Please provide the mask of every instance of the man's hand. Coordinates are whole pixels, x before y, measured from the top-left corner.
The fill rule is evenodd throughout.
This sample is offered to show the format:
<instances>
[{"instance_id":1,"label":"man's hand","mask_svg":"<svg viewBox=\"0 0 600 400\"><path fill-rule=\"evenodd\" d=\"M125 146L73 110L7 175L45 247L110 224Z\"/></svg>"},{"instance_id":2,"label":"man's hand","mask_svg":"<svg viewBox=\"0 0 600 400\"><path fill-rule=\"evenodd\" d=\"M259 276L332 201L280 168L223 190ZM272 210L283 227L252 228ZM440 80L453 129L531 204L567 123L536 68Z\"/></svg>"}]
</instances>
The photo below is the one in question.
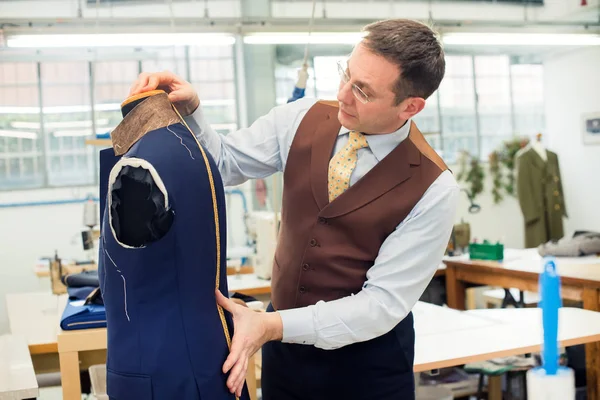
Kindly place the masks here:
<instances>
[{"instance_id":1,"label":"man's hand","mask_svg":"<svg viewBox=\"0 0 600 400\"><path fill-rule=\"evenodd\" d=\"M230 353L223 366L223 373L231 371L227 381L227 385L231 392L241 396L242 389L245 381L249 358L253 355L261 348L263 344L271 340L281 340L283 332L283 327L281 319L278 313L274 312L267 313L254 311L251 309L238 304L222 295L220 291L216 290L217 303L232 314L234 325L234 334L231 345Z\"/></svg>"},{"instance_id":2,"label":"man's hand","mask_svg":"<svg viewBox=\"0 0 600 400\"><path fill-rule=\"evenodd\" d=\"M168 71L153 73L143 73L139 74L138 78L131 86L129 96L153 90L164 90L168 95L169 99L175 106L182 116L187 116L191 114L196 110L200 103L199 98L195 90L191 84L173 73Z\"/></svg>"}]
</instances>

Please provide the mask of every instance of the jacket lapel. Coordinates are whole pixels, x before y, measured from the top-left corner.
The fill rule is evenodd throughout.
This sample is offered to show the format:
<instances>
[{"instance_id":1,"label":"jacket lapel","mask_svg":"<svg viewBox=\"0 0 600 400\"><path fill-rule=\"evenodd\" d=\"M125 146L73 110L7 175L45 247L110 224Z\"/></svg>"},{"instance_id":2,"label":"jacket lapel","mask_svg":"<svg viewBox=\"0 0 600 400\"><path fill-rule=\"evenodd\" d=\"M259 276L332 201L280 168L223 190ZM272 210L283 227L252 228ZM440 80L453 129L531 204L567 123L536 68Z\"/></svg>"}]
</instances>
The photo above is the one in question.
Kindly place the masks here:
<instances>
[{"instance_id":1,"label":"jacket lapel","mask_svg":"<svg viewBox=\"0 0 600 400\"><path fill-rule=\"evenodd\" d=\"M531 161L534 166L542 171L546 169L546 161L544 161L538 153L532 148L529 149Z\"/></svg>"},{"instance_id":2,"label":"jacket lapel","mask_svg":"<svg viewBox=\"0 0 600 400\"><path fill-rule=\"evenodd\" d=\"M390 153L366 174L345 192L339 196L322 210L322 216L328 218L339 216L350 212L359 208L381 196L399 184L410 178L411 174L410 165L419 165L421 156L419 151L411 140L411 136L419 133L416 127L413 123L409 136L403 141ZM325 182L327 182L327 174L324 175Z\"/></svg>"},{"instance_id":3,"label":"jacket lapel","mask_svg":"<svg viewBox=\"0 0 600 400\"><path fill-rule=\"evenodd\" d=\"M329 202L328 193L328 175L329 161L334 148L335 143L339 133L341 125L337 118L337 108L332 108L323 122L319 124L314 134L311 149L310 177L312 193L320 210L327 206Z\"/></svg>"}]
</instances>

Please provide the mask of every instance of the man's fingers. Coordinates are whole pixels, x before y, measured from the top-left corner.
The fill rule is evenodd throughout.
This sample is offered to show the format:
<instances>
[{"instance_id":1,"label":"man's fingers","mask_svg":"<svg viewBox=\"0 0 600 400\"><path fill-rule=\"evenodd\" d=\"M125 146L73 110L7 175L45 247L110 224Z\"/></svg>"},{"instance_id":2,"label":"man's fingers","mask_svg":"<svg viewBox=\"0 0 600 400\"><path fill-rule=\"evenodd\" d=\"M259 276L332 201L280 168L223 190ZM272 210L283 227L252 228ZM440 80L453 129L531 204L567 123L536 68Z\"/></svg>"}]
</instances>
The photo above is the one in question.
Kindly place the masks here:
<instances>
[{"instance_id":1,"label":"man's fingers","mask_svg":"<svg viewBox=\"0 0 600 400\"><path fill-rule=\"evenodd\" d=\"M241 394L245 381L248 365L248 357L244 357L244 366L239 378L238 384L236 392L238 396L241 396Z\"/></svg>"},{"instance_id":2,"label":"man's fingers","mask_svg":"<svg viewBox=\"0 0 600 400\"><path fill-rule=\"evenodd\" d=\"M223 372L226 373L232 368L239 359L242 354L244 347L242 343L238 338L234 332L234 335L229 355L226 360L223 366Z\"/></svg>"},{"instance_id":3,"label":"man's fingers","mask_svg":"<svg viewBox=\"0 0 600 400\"><path fill-rule=\"evenodd\" d=\"M158 73L151 76L150 77L147 84L144 86L142 90L145 91L155 90L160 86L167 86L172 82L172 78L161 73Z\"/></svg>"},{"instance_id":4,"label":"man's fingers","mask_svg":"<svg viewBox=\"0 0 600 400\"><path fill-rule=\"evenodd\" d=\"M247 356L244 352L240 357L232 369L228 379L228 384L229 388L233 391L237 391L241 381L243 380L247 366Z\"/></svg>"},{"instance_id":5,"label":"man's fingers","mask_svg":"<svg viewBox=\"0 0 600 400\"><path fill-rule=\"evenodd\" d=\"M145 92L152 90L155 90L160 87L165 88L170 87L171 84L177 81L177 76L169 71L162 71L164 72L151 73L143 72L139 74L138 78L132 86L130 90L130 96L140 93Z\"/></svg>"},{"instance_id":6,"label":"man's fingers","mask_svg":"<svg viewBox=\"0 0 600 400\"><path fill-rule=\"evenodd\" d=\"M131 85L130 90L129 96L132 96L141 92L141 90L140 89L147 85L148 81L149 78L151 74L149 73L143 72L138 75L138 79Z\"/></svg>"},{"instance_id":7,"label":"man's fingers","mask_svg":"<svg viewBox=\"0 0 600 400\"><path fill-rule=\"evenodd\" d=\"M169 99L172 103L176 103L183 100L186 100L188 97L184 91L179 89L173 91L168 94Z\"/></svg>"},{"instance_id":8,"label":"man's fingers","mask_svg":"<svg viewBox=\"0 0 600 400\"><path fill-rule=\"evenodd\" d=\"M231 301L231 300L227 298L221 293L219 289L215 289L217 290L215 291L216 295L217 303L226 310L233 314L234 309L236 305L236 304Z\"/></svg>"}]
</instances>

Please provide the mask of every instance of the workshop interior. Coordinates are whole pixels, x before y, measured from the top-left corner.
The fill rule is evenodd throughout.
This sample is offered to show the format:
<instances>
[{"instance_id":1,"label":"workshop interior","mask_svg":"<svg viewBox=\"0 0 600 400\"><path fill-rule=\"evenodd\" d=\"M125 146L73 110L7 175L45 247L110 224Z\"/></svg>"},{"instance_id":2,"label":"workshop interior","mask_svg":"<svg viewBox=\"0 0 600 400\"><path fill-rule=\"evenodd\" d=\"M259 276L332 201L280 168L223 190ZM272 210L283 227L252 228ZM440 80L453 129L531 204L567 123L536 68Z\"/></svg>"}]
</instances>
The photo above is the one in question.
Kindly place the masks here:
<instances>
[{"instance_id":1,"label":"workshop interior","mask_svg":"<svg viewBox=\"0 0 600 400\"><path fill-rule=\"evenodd\" d=\"M308 384L301 394L283 398L268 393L284 376L308 373L302 363L287 363L286 373L269 375L267 343L249 356L241 393L230 393L222 367L241 320L214 298L217 290L253 316L264 316L281 306L283 347L292 328L283 303L310 313L303 326L314 326L317 344L293 344L311 353L334 321L352 329L366 306L357 306L355 317L338 311L377 292L407 309L401 313L382 306L364 318L382 336L393 327L375 317L383 308L396 317L399 345L412 332L407 388L398 399L433 400L600 400L600 0L0 0L0 399L185 399L238 400L335 399ZM407 62L377 53L361 54L366 26L386 19L415 21L432 30L443 53L444 78L399 131L406 133L380 158L384 135L365 131L365 147L343 155L359 165L381 162L336 198L329 191L331 208L327 203L327 181L336 168L325 160L327 147L356 131L344 121L363 127L387 107L403 107L418 95L410 94L398 105L374 90L392 93L393 85L383 85L387 73L368 74L373 62L361 70L360 57L380 57L400 81L428 77L421 66L403 75ZM433 169L440 167L457 189L433 202ZM331 367L348 372L345 386L363 379L359 363ZM412 35L404 57L428 57L417 36ZM171 94L183 88L200 99L191 110ZM394 176L395 185L370 196L379 176ZM447 230L439 218L426 217L446 200ZM151 86L156 72L181 79ZM352 354L353 343L324 353ZM445 248L432 245L442 230ZM355 400L380 398L367 395L339 397ZM399 368L406 360L389 357ZM395 351L396 343L377 341ZM135 86L146 78L146 90ZM409 105L395 117L408 115Z\"/></svg>"}]
</instances>

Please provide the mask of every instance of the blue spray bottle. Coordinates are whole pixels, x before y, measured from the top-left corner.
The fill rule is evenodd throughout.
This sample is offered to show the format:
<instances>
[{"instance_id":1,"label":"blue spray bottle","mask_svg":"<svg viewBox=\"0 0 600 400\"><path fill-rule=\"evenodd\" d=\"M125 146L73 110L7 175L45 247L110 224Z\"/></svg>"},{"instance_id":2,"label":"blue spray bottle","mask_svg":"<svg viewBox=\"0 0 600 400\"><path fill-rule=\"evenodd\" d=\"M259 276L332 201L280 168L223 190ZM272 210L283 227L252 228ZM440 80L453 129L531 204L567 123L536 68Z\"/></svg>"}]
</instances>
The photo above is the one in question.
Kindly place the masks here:
<instances>
[{"instance_id":1,"label":"blue spray bottle","mask_svg":"<svg viewBox=\"0 0 600 400\"><path fill-rule=\"evenodd\" d=\"M556 261L551 257L543 259L543 270L539 278L539 289L541 300L539 307L541 307L543 334L542 357L542 366L528 371L527 376L527 382L528 400L575 400L575 389L574 374L572 369L559 366L558 341L559 310L562 305L560 289L561 285L560 278L556 270Z\"/></svg>"}]
</instances>

